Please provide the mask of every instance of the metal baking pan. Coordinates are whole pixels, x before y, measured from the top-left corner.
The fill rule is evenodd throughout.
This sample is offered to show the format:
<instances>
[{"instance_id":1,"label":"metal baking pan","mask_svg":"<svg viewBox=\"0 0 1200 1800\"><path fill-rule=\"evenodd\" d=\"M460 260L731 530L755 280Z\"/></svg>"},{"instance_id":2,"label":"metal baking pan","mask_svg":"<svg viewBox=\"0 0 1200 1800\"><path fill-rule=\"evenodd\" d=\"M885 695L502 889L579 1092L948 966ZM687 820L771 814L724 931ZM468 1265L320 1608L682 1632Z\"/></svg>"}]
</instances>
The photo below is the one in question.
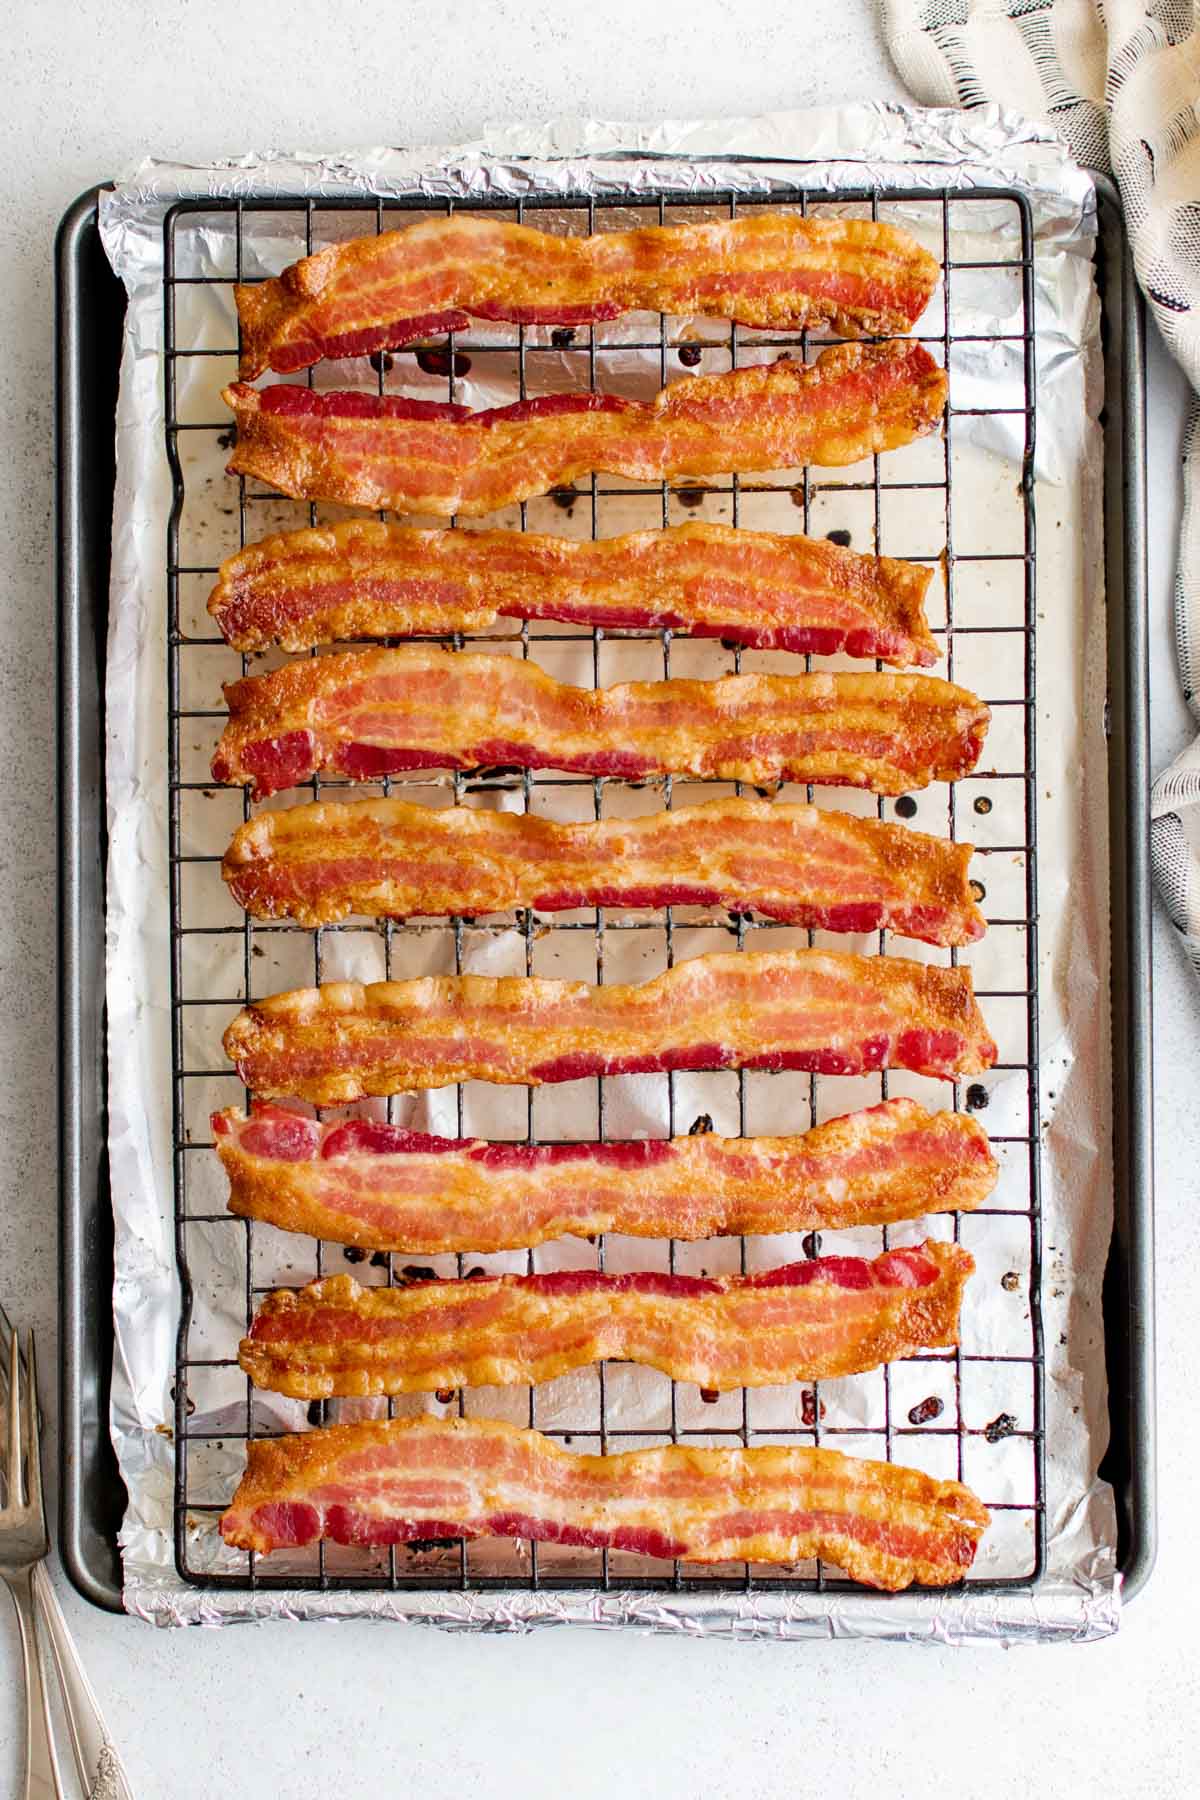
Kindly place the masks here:
<instances>
[{"instance_id":1,"label":"metal baking pan","mask_svg":"<svg viewBox=\"0 0 1200 1800\"><path fill-rule=\"evenodd\" d=\"M105 1426L111 1353L111 1228L106 1190L103 991L104 826L102 685L113 484L112 438L123 295L102 254L94 191L81 197L62 222L58 242L59 627L60 640L60 907L62 1309L63 1313L61 1538L66 1566L79 1590L99 1605L120 1609L120 1569L115 1537L123 1493ZM1145 1581L1154 1557L1148 796L1144 508L1143 320L1114 192L1101 183L1099 274L1105 310L1106 406L1106 537L1109 604L1110 744L1116 1221L1104 1294L1112 1435L1103 1470L1116 1489L1120 1516L1119 1558L1129 1599Z\"/></svg>"},{"instance_id":2,"label":"metal baking pan","mask_svg":"<svg viewBox=\"0 0 1200 1800\"><path fill-rule=\"evenodd\" d=\"M60 1546L67 1571L78 1590L96 1605L121 1611L121 1567L116 1535L124 1509L124 1491L108 1430L112 1321L113 1237L108 1188L106 1084L104 911L106 846L103 686L115 465L114 432L125 294L100 245L97 188L83 195L63 217L56 240L56 418L58 643L58 821L60 1272Z\"/></svg>"}]
</instances>

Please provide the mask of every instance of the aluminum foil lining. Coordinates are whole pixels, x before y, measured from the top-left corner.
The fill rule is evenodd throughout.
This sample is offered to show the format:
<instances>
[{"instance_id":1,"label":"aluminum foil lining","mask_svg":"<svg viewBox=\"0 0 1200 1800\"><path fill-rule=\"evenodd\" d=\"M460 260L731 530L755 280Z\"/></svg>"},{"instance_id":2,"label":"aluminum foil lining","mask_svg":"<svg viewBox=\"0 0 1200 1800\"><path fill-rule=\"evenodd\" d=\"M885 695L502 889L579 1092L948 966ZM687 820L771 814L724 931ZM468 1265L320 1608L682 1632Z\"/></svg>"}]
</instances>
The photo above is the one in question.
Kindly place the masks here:
<instances>
[{"instance_id":1,"label":"aluminum foil lining","mask_svg":"<svg viewBox=\"0 0 1200 1800\"><path fill-rule=\"evenodd\" d=\"M479 142L445 149L264 153L197 168L147 160L101 200L102 241L129 294L117 421L118 464L107 675L108 993L112 1194L116 1220L115 1355L111 1429L130 1499L122 1533L127 1610L156 1624L213 1624L264 1618L388 1618L487 1631L567 1623L738 1636L864 1636L934 1642L1088 1639L1114 1631L1120 1613L1112 1494L1095 1473L1108 1436L1100 1293L1112 1217L1106 1124L1109 1104L1103 547L1084 528L1098 508L1101 476L1099 314L1092 276L1093 184L1045 129L992 106L962 113L870 104L741 120L628 126L581 120L488 128ZM1021 187L1033 205L1038 365L1039 665L1054 675L1043 683L1038 718L1041 930L1040 1007L1049 1568L1035 1592L793 1593L223 1591L184 1584L175 1573L172 1528L174 1342L178 1316L171 1171L164 552L171 488L163 444L163 219L171 204L190 197L418 195L436 199L667 191L701 200L717 190L759 199L796 183L830 194L871 184L937 190ZM979 506L1011 486L1022 448L1015 419L959 420L956 431ZM990 408L1020 403L1020 374L1008 347L983 341L970 349L963 373ZM1003 328L1013 297L983 278L970 297L982 336ZM1003 1220L971 1242L981 1268L1004 1267ZM227 253L215 214L212 231L191 233L202 273ZM1011 205L974 227L1013 238ZM275 269L278 245L251 234L250 253ZM502 404L515 393L490 391L471 404ZM979 1297L981 1329L989 1330L989 1299ZM438 1129L436 1096L425 1128Z\"/></svg>"}]
</instances>

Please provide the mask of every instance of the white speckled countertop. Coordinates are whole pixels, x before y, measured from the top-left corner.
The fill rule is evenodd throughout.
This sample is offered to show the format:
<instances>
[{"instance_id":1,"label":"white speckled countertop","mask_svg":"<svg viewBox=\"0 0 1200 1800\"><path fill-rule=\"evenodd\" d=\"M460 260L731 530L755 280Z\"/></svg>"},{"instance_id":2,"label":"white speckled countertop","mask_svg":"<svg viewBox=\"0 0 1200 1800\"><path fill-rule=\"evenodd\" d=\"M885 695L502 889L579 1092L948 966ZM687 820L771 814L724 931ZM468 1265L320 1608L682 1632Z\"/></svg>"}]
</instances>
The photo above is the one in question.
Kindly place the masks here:
<instances>
[{"instance_id":1,"label":"white speckled countertop","mask_svg":"<svg viewBox=\"0 0 1200 1800\"><path fill-rule=\"evenodd\" d=\"M877 1644L729 1644L569 1633L481 1640L358 1625L162 1633L93 1612L58 1583L140 1800L332 1799L333 1795L560 1795L744 1796L820 1789L839 1800L886 1790L898 1800L936 1788L974 1800L1025 1793L1182 1796L1193 1791L1200 1754L1194 1567L1186 1548L1185 1498L1197 1455L1172 1422L1195 1417L1187 1376L1192 1268L1176 1247L1192 1242L1200 1151L1200 1116L1193 1099L1200 1047L1200 994L1161 919L1155 945L1159 1269L1160 1565L1116 1638L1094 1646L1003 1652L919 1651ZM55 1339L53 674L51 517L53 229L71 198L148 150L199 160L248 148L462 140L488 120L570 113L622 119L740 114L860 97L902 97L866 0L811 0L802 8L740 10L708 0L602 0L590 7L519 0L253 5L50 0L11 29L0 164L0 402L6 625L0 644L0 757L6 770L0 885L0 1291L16 1319L37 1326L47 1375ZM1159 768L1190 735L1174 675L1170 607L1183 385L1156 343L1149 362L1154 764ZM0 1604L0 1794L16 1793L20 1731L15 1628Z\"/></svg>"}]
</instances>

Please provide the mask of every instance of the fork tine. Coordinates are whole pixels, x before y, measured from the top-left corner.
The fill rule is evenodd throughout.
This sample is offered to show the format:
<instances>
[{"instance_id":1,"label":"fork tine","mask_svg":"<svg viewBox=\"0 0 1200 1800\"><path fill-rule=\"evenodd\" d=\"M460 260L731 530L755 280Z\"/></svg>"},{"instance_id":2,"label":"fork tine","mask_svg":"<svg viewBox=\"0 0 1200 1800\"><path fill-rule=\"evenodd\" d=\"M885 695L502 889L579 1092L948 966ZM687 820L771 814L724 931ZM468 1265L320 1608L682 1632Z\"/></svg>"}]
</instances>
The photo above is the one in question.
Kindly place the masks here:
<instances>
[{"instance_id":1,"label":"fork tine","mask_svg":"<svg viewBox=\"0 0 1200 1800\"><path fill-rule=\"evenodd\" d=\"M25 1445L27 1503L44 1521L44 1505L42 1487L40 1447L40 1429L34 1331L30 1328L28 1334L26 1360L27 1393L25 1397L26 1418L25 1423L26 1438Z\"/></svg>"},{"instance_id":2,"label":"fork tine","mask_svg":"<svg viewBox=\"0 0 1200 1800\"><path fill-rule=\"evenodd\" d=\"M8 1403L8 1435L6 1467L7 1503L10 1509L19 1509L24 1501L21 1475L20 1370L18 1333L14 1329L9 1338Z\"/></svg>"}]
</instances>

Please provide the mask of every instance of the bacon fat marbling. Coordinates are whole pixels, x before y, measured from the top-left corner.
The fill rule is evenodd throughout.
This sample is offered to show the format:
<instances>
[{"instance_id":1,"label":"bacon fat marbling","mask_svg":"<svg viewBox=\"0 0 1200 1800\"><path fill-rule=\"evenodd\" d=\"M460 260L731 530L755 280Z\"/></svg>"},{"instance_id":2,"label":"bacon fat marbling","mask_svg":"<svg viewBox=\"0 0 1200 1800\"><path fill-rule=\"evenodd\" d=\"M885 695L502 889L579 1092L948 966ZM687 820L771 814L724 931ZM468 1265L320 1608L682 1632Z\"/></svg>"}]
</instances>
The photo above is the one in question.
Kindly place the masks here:
<instances>
[{"instance_id":1,"label":"bacon fat marbling","mask_svg":"<svg viewBox=\"0 0 1200 1800\"><path fill-rule=\"evenodd\" d=\"M207 607L228 642L245 652L278 644L293 652L348 639L486 632L502 617L588 624L612 630L664 630L801 653L844 654L899 665L932 666L940 652L925 620L923 602L931 571L893 558L863 555L825 540L696 522L594 541L511 531L424 530L353 518L338 524L272 536L239 551L225 561Z\"/></svg>"},{"instance_id":2,"label":"bacon fat marbling","mask_svg":"<svg viewBox=\"0 0 1200 1800\"><path fill-rule=\"evenodd\" d=\"M973 693L934 676L874 672L728 675L712 681L680 679L585 689L560 683L531 662L513 656L449 652L434 646L411 645L309 658L225 685L230 717L212 763L215 781L252 783L258 799L326 770L331 776L365 781L412 769L512 765L636 779L669 773L762 784L784 780L854 786L892 795L970 773L980 754L991 713Z\"/></svg>"},{"instance_id":3,"label":"bacon fat marbling","mask_svg":"<svg viewBox=\"0 0 1200 1800\"><path fill-rule=\"evenodd\" d=\"M302 386L278 385L261 390L236 382L223 396L235 415L238 436L228 470L257 478L289 497L440 516L482 516L596 471L637 481L778 470L806 465L843 466L912 441L938 428L949 391L945 372L919 343L897 341L879 345L840 345L826 350L811 366L787 359L674 382L648 403L598 393L550 394L487 411L359 391L314 391Z\"/></svg>"},{"instance_id":4,"label":"bacon fat marbling","mask_svg":"<svg viewBox=\"0 0 1200 1800\"><path fill-rule=\"evenodd\" d=\"M858 1074L895 1066L946 1079L987 1070L997 1057L975 1000L969 970L921 964L900 958L799 950L702 955L637 986L599 986L534 977L436 976L376 984L338 983L273 995L244 1009L225 1031L224 1048L248 1088L265 1099L290 1096L326 1105L473 1080L532 1085L651 1070L745 1068Z\"/></svg>"},{"instance_id":5,"label":"bacon fat marbling","mask_svg":"<svg viewBox=\"0 0 1200 1800\"><path fill-rule=\"evenodd\" d=\"M990 1515L968 1488L897 1464L846 1457L833 1450L804 1448L698 1449L677 1445L596 1457L566 1451L539 1433L492 1419L419 1417L350 1424L249 1443L246 1471L220 1526L227 1544L263 1554L326 1540L353 1546L404 1544L446 1537L519 1537L705 1563L738 1560L787 1564L820 1555L868 1586L895 1591L914 1583L939 1587L962 1579L973 1561Z\"/></svg>"},{"instance_id":6,"label":"bacon fat marbling","mask_svg":"<svg viewBox=\"0 0 1200 1800\"><path fill-rule=\"evenodd\" d=\"M211 1117L216 1147L229 1182L229 1211L328 1241L424 1255L531 1247L568 1233L583 1237L613 1232L640 1237L696 1240L723 1234L771 1234L887 1223L982 1205L999 1174L984 1131L972 1114L944 1111L932 1115L910 1098L898 1097L858 1112L833 1118L797 1135L729 1138L710 1132L667 1139L533 1145L438 1137L367 1118L319 1122L272 1103L258 1102L249 1116L231 1107Z\"/></svg>"},{"instance_id":7,"label":"bacon fat marbling","mask_svg":"<svg viewBox=\"0 0 1200 1800\"><path fill-rule=\"evenodd\" d=\"M887 335L908 331L928 302L938 278L938 263L905 230L877 220L806 218L794 213L764 211L734 220L565 236L502 220L460 214L329 246L292 264L279 277L234 288L241 328L241 376L248 381L267 368L290 373L326 358L361 356L468 326L471 317L522 323L587 325L635 310L734 319L747 326L794 330L827 323L843 335Z\"/></svg>"},{"instance_id":8,"label":"bacon fat marbling","mask_svg":"<svg viewBox=\"0 0 1200 1800\"><path fill-rule=\"evenodd\" d=\"M967 874L973 847L910 830L899 824L816 807L731 798L630 818L562 824L540 816L464 806L433 808L393 799L317 803L258 814L237 829L221 871L236 901L259 919L291 918L308 927L338 921L351 914L398 918L458 914L476 917L525 907L548 913L580 908L646 908L671 904L747 912L807 928L862 933L885 929L939 945L963 945L983 936L984 920L972 897Z\"/></svg>"},{"instance_id":9,"label":"bacon fat marbling","mask_svg":"<svg viewBox=\"0 0 1200 1800\"><path fill-rule=\"evenodd\" d=\"M577 1270L362 1287L348 1273L325 1278L299 1290L277 1290L264 1298L240 1347L239 1364L255 1385L301 1399L388 1395L460 1388L544 1383L601 1359L624 1359L714 1391L858 1374L891 1360L956 1343L963 1288L975 1267L971 1256L957 1245L931 1241L876 1257L830 1256L735 1276L696 1276L649 1271L615 1274Z\"/></svg>"}]
</instances>

